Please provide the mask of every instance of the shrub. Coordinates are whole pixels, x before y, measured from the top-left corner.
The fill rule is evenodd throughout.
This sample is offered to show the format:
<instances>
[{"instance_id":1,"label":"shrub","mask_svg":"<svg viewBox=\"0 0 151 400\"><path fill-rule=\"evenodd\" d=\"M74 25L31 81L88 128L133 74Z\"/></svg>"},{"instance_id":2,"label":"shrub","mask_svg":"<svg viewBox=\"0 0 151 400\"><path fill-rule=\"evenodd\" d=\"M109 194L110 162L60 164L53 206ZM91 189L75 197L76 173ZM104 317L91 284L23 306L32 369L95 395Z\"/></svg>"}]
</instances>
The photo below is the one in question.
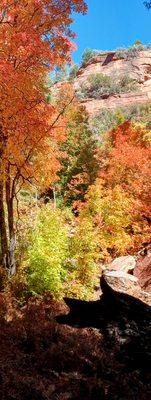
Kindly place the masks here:
<instances>
[{"instance_id":1,"label":"shrub","mask_svg":"<svg viewBox=\"0 0 151 400\"><path fill-rule=\"evenodd\" d=\"M71 81L76 78L77 74L79 70L79 68L77 64L73 65L74 66L70 69L69 76L69 80Z\"/></svg>"},{"instance_id":2,"label":"shrub","mask_svg":"<svg viewBox=\"0 0 151 400\"><path fill-rule=\"evenodd\" d=\"M37 294L41 294L45 291L50 291L56 296L60 297L62 294L62 286L65 279L66 273L66 260L68 256L68 233L64 218L62 214L59 210L54 211L49 205L42 208L39 212L37 218L37 224L31 236L31 243L28 250L28 284L30 291Z\"/></svg>"},{"instance_id":3,"label":"shrub","mask_svg":"<svg viewBox=\"0 0 151 400\"><path fill-rule=\"evenodd\" d=\"M115 111L106 108L102 109L98 115L90 120L90 126L93 133L97 139L100 144L104 143L104 138L105 140L104 134L111 129L121 124L126 120L130 120L134 122L140 122L145 125L147 130L150 130L151 124L151 117L150 119L151 111L151 103L147 102L146 104L134 105L129 107L116 109ZM149 135L148 132L147 135Z\"/></svg>"},{"instance_id":4,"label":"shrub","mask_svg":"<svg viewBox=\"0 0 151 400\"><path fill-rule=\"evenodd\" d=\"M118 79L115 76L114 78L100 73L95 73L97 74L91 74L86 82L82 83L80 89L78 93L78 97L82 98L82 95L84 98L87 97L98 99L101 98L106 98L110 96L111 95L118 93L123 93L137 91L138 89L138 84L130 77L126 75L124 75Z\"/></svg>"},{"instance_id":5,"label":"shrub","mask_svg":"<svg viewBox=\"0 0 151 400\"><path fill-rule=\"evenodd\" d=\"M93 133L97 139L100 144L104 143L104 136L103 134L108 131L112 128L118 124L119 118L117 121L117 113L119 116L119 112L123 112L121 110L117 110L116 112L106 108L103 108L98 115L90 120L90 126Z\"/></svg>"},{"instance_id":6,"label":"shrub","mask_svg":"<svg viewBox=\"0 0 151 400\"><path fill-rule=\"evenodd\" d=\"M85 49L83 54L82 57L82 67L86 66L86 65L96 54L97 53L93 50L88 48L89 49Z\"/></svg>"},{"instance_id":7,"label":"shrub","mask_svg":"<svg viewBox=\"0 0 151 400\"><path fill-rule=\"evenodd\" d=\"M74 297L79 297L86 299L91 298L94 293L94 287L97 282L98 277L99 273L97 265L98 257L98 241L96 231L94 228L93 223L91 216L84 213L82 213L75 228L75 232L70 242L70 265L69 272L67 280L67 294Z\"/></svg>"},{"instance_id":8,"label":"shrub","mask_svg":"<svg viewBox=\"0 0 151 400\"><path fill-rule=\"evenodd\" d=\"M38 212L37 219L37 223L31 235L31 242L28 251L28 258L27 260L12 281L12 289L20 303L23 304L24 300L29 294L38 295L42 295L46 292L50 292L54 298L61 298L65 295L72 297L90 299L94 291L94 287L97 277L97 266L96 262L97 258L97 240L93 225L92 220L87 218L83 219L74 228L73 220L73 216L69 209L59 210L52 210L50 204L41 208Z\"/></svg>"},{"instance_id":9,"label":"shrub","mask_svg":"<svg viewBox=\"0 0 151 400\"><path fill-rule=\"evenodd\" d=\"M113 86L111 77L104 75L100 73L95 73L97 74L91 74L86 82L82 83L81 86L81 93L85 96L83 97L98 98L105 97L109 96L109 94L113 93Z\"/></svg>"},{"instance_id":10,"label":"shrub","mask_svg":"<svg viewBox=\"0 0 151 400\"><path fill-rule=\"evenodd\" d=\"M133 92L138 90L138 85L136 81L127 75L123 75L120 79L118 83L119 87L119 92L122 93L129 92Z\"/></svg>"},{"instance_id":11,"label":"shrub","mask_svg":"<svg viewBox=\"0 0 151 400\"><path fill-rule=\"evenodd\" d=\"M112 78L109 76L98 73L96 74L94 74L90 75L89 80L89 85L90 85L88 89L90 97L98 98L101 97L105 96L105 97L112 93L115 90L114 85L112 81Z\"/></svg>"},{"instance_id":12,"label":"shrub","mask_svg":"<svg viewBox=\"0 0 151 400\"><path fill-rule=\"evenodd\" d=\"M147 50L149 47L150 46L143 45L140 41L136 41L134 45L128 48L123 48L116 51L116 57L119 59L131 60L137 57L139 53L139 51Z\"/></svg>"},{"instance_id":13,"label":"shrub","mask_svg":"<svg viewBox=\"0 0 151 400\"><path fill-rule=\"evenodd\" d=\"M111 129L115 128L123 123L127 120L132 120L133 122L137 122L142 121L143 124L147 123L146 124L146 128L149 128L150 109L149 105L145 107L145 105L139 106L141 105L137 105L137 106L116 109L115 111L106 108L102 109L98 115L90 120L90 126L93 133L97 139L100 144L105 144L105 133L106 133Z\"/></svg>"},{"instance_id":14,"label":"shrub","mask_svg":"<svg viewBox=\"0 0 151 400\"><path fill-rule=\"evenodd\" d=\"M99 257L104 261L109 261L111 256L114 257L124 254L128 249L131 244L131 237L129 233L129 227L131 222L132 214L132 204L130 196L127 195L121 187L117 185L113 189L103 188L102 181L98 179L92 187L91 186L87 195L87 202L85 206L85 211L89 217L89 218L93 218L94 223L97 228L97 236L99 252Z\"/></svg>"},{"instance_id":15,"label":"shrub","mask_svg":"<svg viewBox=\"0 0 151 400\"><path fill-rule=\"evenodd\" d=\"M120 59L131 60L137 57L139 53L139 51L143 51L151 48L151 44L145 45L138 40L137 39L133 46L131 46L127 48L120 48L116 50L115 51L117 60L118 59ZM82 67L85 67L89 61L96 56L100 56L107 52L102 51L98 50L93 50L88 48L87 50L86 48L82 56L82 61L81 63Z\"/></svg>"}]
</instances>

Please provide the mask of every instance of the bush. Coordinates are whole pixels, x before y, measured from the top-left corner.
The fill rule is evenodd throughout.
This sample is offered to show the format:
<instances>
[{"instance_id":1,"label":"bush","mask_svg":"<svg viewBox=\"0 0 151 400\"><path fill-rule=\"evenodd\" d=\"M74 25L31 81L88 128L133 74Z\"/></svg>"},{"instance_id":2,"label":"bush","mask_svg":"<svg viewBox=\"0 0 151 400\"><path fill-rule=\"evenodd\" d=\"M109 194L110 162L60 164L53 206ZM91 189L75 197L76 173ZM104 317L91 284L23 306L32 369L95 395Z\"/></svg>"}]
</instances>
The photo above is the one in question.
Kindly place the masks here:
<instances>
[{"instance_id":1,"label":"bush","mask_svg":"<svg viewBox=\"0 0 151 400\"><path fill-rule=\"evenodd\" d=\"M84 96L82 97L99 98L108 97L113 91L114 90L111 77L104 75L100 73L96 73L98 74L91 74L86 82L82 83L81 86L80 90L79 92Z\"/></svg>"},{"instance_id":2,"label":"bush","mask_svg":"<svg viewBox=\"0 0 151 400\"><path fill-rule=\"evenodd\" d=\"M37 219L37 223L31 235L31 242L28 248L28 257L16 275L12 280L11 284L12 290L21 305L25 299L31 295L42 295L46 292L50 292L54 298L61 298L65 295L67 296L87 299L91 298L94 293L94 284L96 283L97 271L97 263L96 265L97 254L96 250L97 244L96 236L93 228L91 219L86 218L81 220L79 224L75 227L73 223L73 215L69 209L59 210L53 210L50 204L41 208L38 212Z\"/></svg>"},{"instance_id":3,"label":"bush","mask_svg":"<svg viewBox=\"0 0 151 400\"><path fill-rule=\"evenodd\" d=\"M99 73L95 73L97 74L91 74L86 82L82 83L79 92L77 93L79 98L86 98L86 97L98 99L110 97L108 96L118 93L122 93L133 92L138 90L138 84L130 77L126 75L124 75L118 79L114 77L113 79L112 77Z\"/></svg>"},{"instance_id":4,"label":"bush","mask_svg":"<svg viewBox=\"0 0 151 400\"><path fill-rule=\"evenodd\" d=\"M86 48L82 56L82 67L86 66L86 65L96 54L97 53L93 50L88 48L87 50Z\"/></svg>"},{"instance_id":5,"label":"bush","mask_svg":"<svg viewBox=\"0 0 151 400\"><path fill-rule=\"evenodd\" d=\"M98 270L97 263L99 256L97 246L98 248L98 240L96 232L93 225L92 217L86 214L84 212L78 220L73 237L71 237L70 246L70 264L69 273L67 281L67 294L73 297L77 297L87 299L91 298L94 294L94 287L98 282L99 271Z\"/></svg>"},{"instance_id":6,"label":"bush","mask_svg":"<svg viewBox=\"0 0 151 400\"><path fill-rule=\"evenodd\" d=\"M126 48L120 49L116 51L116 57L119 59L131 60L137 57L140 51L146 50L150 47L149 46L143 45L140 41L136 41L134 45L128 48Z\"/></svg>"},{"instance_id":7,"label":"bush","mask_svg":"<svg viewBox=\"0 0 151 400\"><path fill-rule=\"evenodd\" d=\"M69 80L71 81L76 78L77 74L79 70L79 68L77 64L73 65L74 66L70 69L69 76Z\"/></svg>"},{"instance_id":8,"label":"bush","mask_svg":"<svg viewBox=\"0 0 151 400\"><path fill-rule=\"evenodd\" d=\"M88 89L90 97L98 98L101 97L105 96L105 97L112 93L115 90L114 85L112 81L112 78L109 76L98 73L96 74L94 74L90 75L89 80L89 85L90 85Z\"/></svg>"},{"instance_id":9,"label":"bush","mask_svg":"<svg viewBox=\"0 0 151 400\"><path fill-rule=\"evenodd\" d=\"M69 254L68 251L68 233L64 218L62 214L59 210L54 211L49 205L42 208L39 212L37 218L37 225L33 232L31 236L31 243L28 250L28 282L29 290L34 293L41 294L45 291L51 291L55 296L59 297L62 295L62 291L63 283L65 279L66 275L66 260Z\"/></svg>"},{"instance_id":10,"label":"bush","mask_svg":"<svg viewBox=\"0 0 151 400\"><path fill-rule=\"evenodd\" d=\"M104 139L105 139L103 134L108 131L112 128L116 126L125 121L125 115L124 111L119 109L115 111L113 111L107 108L105 108L101 110L101 111L98 115L90 120L90 126L93 133L99 142L100 144L104 143Z\"/></svg>"},{"instance_id":11,"label":"bush","mask_svg":"<svg viewBox=\"0 0 151 400\"><path fill-rule=\"evenodd\" d=\"M118 83L119 87L119 93L132 92L133 92L138 90L138 85L136 81L127 75L123 75L120 79Z\"/></svg>"},{"instance_id":12,"label":"bush","mask_svg":"<svg viewBox=\"0 0 151 400\"><path fill-rule=\"evenodd\" d=\"M85 209L89 218L93 218L95 225L95 230L97 226L97 237L99 252L99 257L104 261L110 261L111 257L115 257L117 256L124 255L129 248L132 243L130 234L129 233L129 227L131 223L132 213L132 203L131 199L124 191L121 187L117 185L112 189L104 188L102 184L101 180L98 179L92 187L91 186L87 195L87 201Z\"/></svg>"},{"instance_id":13,"label":"bush","mask_svg":"<svg viewBox=\"0 0 151 400\"><path fill-rule=\"evenodd\" d=\"M115 51L117 60L118 59L120 59L131 60L137 57L140 51L144 51L151 48L151 46L150 44L146 45L142 44L141 41L137 40L134 45L131 46L127 48L120 48L116 50ZM89 61L96 56L101 56L106 53L106 54L108 53L103 51L97 50L93 50L88 48L87 50L86 48L82 56L82 60L81 64L83 68L84 67L89 63Z\"/></svg>"},{"instance_id":14,"label":"bush","mask_svg":"<svg viewBox=\"0 0 151 400\"><path fill-rule=\"evenodd\" d=\"M90 120L90 126L91 130L100 144L104 143L105 138L104 134L114 127L118 126L127 120L131 120L133 122L138 122L144 125L144 127L146 126L147 131L151 129L151 117L150 119L151 111L151 103L148 103L140 105L135 105L125 108L121 108L114 110L108 109L106 108L102 109L98 115Z\"/></svg>"}]
</instances>

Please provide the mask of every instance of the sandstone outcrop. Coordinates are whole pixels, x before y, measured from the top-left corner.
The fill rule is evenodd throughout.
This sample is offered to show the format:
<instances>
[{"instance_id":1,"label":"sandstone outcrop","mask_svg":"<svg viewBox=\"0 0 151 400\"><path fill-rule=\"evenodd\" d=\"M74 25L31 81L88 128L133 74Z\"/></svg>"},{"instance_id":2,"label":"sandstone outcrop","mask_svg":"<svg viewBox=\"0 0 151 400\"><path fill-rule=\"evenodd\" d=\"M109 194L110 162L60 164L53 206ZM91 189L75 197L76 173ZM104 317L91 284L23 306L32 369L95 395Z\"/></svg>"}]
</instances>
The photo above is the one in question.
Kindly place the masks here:
<instances>
[{"instance_id":1,"label":"sandstone outcrop","mask_svg":"<svg viewBox=\"0 0 151 400\"><path fill-rule=\"evenodd\" d=\"M137 256L132 256L130 255L126 256L122 256L115 259L109 264L103 267L102 268L103 275L107 281L115 290L122 291L140 299L151 304L151 246L149 245L144 248L139 252Z\"/></svg>"},{"instance_id":2,"label":"sandstone outcrop","mask_svg":"<svg viewBox=\"0 0 151 400\"><path fill-rule=\"evenodd\" d=\"M136 263L136 268L134 268L134 275L138 280L139 285L140 285L143 290L148 292L151 293L151 246L148 246L143 252L142 250L138 256Z\"/></svg>"},{"instance_id":3,"label":"sandstone outcrop","mask_svg":"<svg viewBox=\"0 0 151 400\"><path fill-rule=\"evenodd\" d=\"M75 90L78 91L81 84L87 81L88 77L93 74L100 73L112 77L113 79L121 77L125 75L130 77L137 82L139 87L137 92L132 92L117 94L113 94L104 99L103 98L99 99L86 98L80 101L85 105L87 110L90 115L97 115L102 108L107 108L112 109L129 107L133 105L139 104L143 104L151 101L151 49L145 49L145 50L136 52L135 57L128 57L124 58L118 54L114 51L101 53L100 55L93 58L90 61L84 68L80 68L74 83Z\"/></svg>"}]
</instances>

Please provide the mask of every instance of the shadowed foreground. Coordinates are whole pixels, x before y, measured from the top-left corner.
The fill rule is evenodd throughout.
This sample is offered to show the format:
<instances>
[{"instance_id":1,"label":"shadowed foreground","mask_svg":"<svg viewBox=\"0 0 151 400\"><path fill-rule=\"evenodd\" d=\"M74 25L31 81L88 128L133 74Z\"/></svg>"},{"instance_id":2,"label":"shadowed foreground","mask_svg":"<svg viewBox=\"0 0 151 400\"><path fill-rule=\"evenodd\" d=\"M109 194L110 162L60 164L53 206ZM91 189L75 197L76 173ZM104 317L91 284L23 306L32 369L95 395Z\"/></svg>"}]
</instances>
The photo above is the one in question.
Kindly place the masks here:
<instances>
[{"instance_id":1,"label":"shadowed foreground","mask_svg":"<svg viewBox=\"0 0 151 400\"><path fill-rule=\"evenodd\" d=\"M148 400L151 395L149 363L150 338L149 333L150 307L142 302L128 295L115 292L102 280L103 295L99 301L91 302L82 302L77 300L65 299L71 311L65 315L67 309L63 303L56 303L47 295L43 300L31 299L21 311L15 310L11 321L6 321L3 314L1 318L0 347L0 399L5 400L90 400L114 399L127 400ZM60 323L55 322L55 317Z\"/></svg>"}]
</instances>

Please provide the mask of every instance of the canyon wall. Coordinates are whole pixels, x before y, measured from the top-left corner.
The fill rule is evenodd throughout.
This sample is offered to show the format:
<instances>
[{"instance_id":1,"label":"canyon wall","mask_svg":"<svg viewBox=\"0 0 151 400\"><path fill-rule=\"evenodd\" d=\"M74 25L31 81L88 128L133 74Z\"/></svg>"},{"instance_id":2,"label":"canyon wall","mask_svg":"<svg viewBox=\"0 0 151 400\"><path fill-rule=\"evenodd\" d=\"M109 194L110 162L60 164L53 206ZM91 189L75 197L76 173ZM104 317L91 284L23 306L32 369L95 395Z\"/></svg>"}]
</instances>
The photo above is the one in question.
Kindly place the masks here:
<instances>
[{"instance_id":1,"label":"canyon wall","mask_svg":"<svg viewBox=\"0 0 151 400\"><path fill-rule=\"evenodd\" d=\"M90 115L97 115L102 108L107 108L112 109L129 107L134 105L148 103L146 102L151 102L151 49L144 49L146 50L136 52L136 54L124 56L124 51L119 53L115 51L105 52L98 55L92 58L85 66L80 68L77 74L77 77L74 82L74 86L76 91L78 91L81 85L86 82L90 75L94 74L99 73L110 76L113 80L124 76L128 76L138 83L138 88L137 92L119 93L112 94L105 98L93 99L95 98L85 98L80 101L84 104L87 110Z\"/></svg>"}]
</instances>

